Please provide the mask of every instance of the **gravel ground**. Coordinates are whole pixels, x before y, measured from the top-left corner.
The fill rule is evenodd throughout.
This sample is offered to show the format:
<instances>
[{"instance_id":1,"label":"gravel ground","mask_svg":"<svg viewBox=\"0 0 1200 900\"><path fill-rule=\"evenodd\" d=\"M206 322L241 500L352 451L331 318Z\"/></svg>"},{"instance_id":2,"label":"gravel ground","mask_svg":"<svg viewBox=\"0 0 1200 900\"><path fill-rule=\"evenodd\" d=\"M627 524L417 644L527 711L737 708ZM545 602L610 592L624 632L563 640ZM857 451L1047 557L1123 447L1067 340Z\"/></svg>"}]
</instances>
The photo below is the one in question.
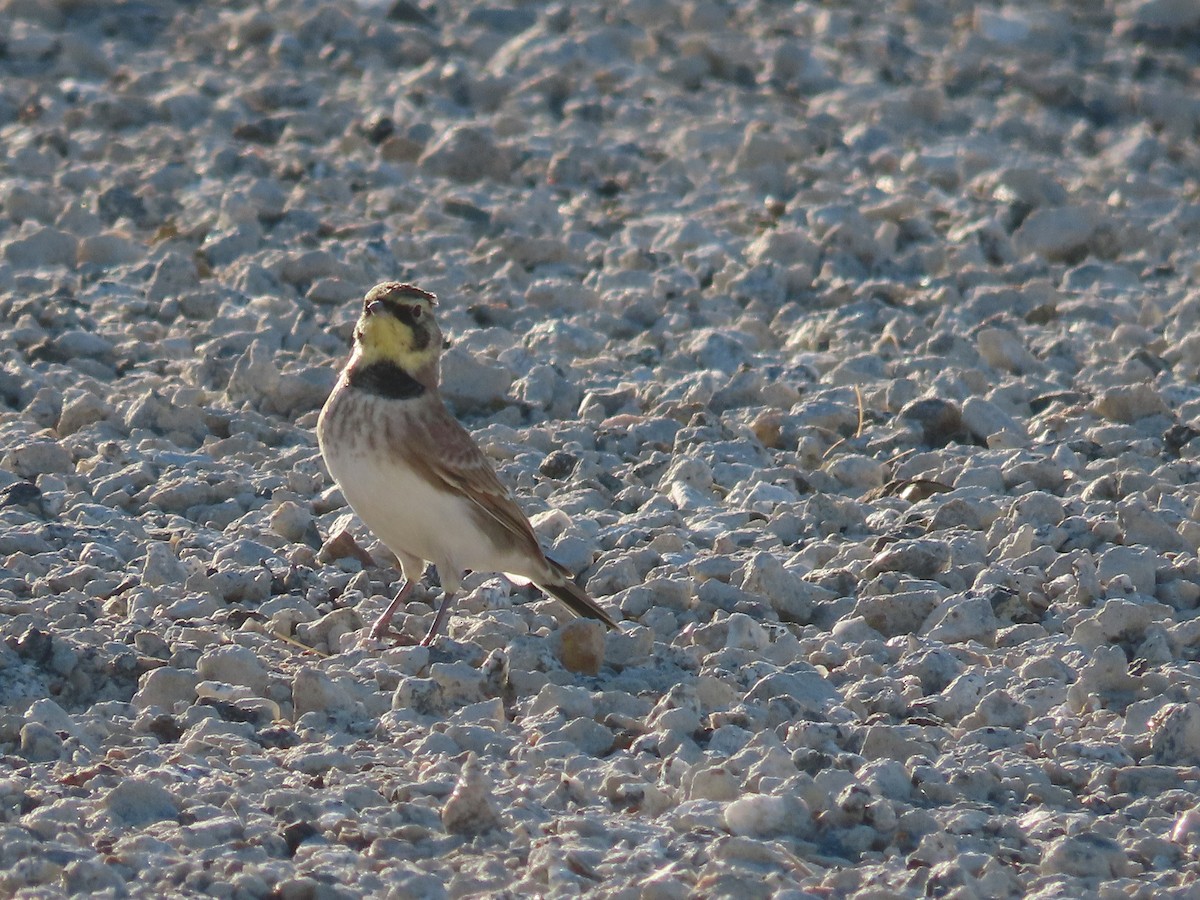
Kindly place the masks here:
<instances>
[{"instance_id":1,"label":"gravel ground","mask_svg":"<svg viewBox=\"0 0 1200 900\"><path fill-rule=\"evenodd\" d=\"M0 883L0 896L430 897L812 898L1195 897L1200 866L1200 213L1200 7L1188 0L816 1L622 0L613 3L281 2L2 0L0 15ZM321 464L313 432L366 288L395 278L439 294L446 396L515 489L546 545L624 625L613 635L487 573L472 574L447 638L432 648L362 645L361 629L399 586L392 559L352 515ZM432 579L398 620L420 636L439 593Z\"/></svg>"}]
</instances>

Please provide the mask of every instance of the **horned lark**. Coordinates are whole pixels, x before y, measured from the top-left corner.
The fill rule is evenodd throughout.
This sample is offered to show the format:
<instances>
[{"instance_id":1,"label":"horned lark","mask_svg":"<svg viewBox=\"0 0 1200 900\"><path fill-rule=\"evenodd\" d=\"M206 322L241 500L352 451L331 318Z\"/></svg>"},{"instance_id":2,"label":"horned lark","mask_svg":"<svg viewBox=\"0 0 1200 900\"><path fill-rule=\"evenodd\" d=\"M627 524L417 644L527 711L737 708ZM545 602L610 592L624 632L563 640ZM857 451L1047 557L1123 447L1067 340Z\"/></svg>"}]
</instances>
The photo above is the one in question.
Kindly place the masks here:
<instances>
[{"instance_id":1,"label":"horned lark","mask_svg":"<svg viewBox=\"0 0 1200 900\"><path fill-rule=\"evenodd\" d=\"M436 565L445 597L422 644L429 645L446 624L464 570L500 572L521 584L530 582L567 605L575 614L595 618L616 629L616 621L571 580L570 572L544 554L527 519L469 433L450 415L439 394L439 357L445 341L433 315L435 296L409 284L385 281L368 291L354 334L351 356L319 417L317 432L323 459L355 513L399 558L404 581L397 595L371 628L371 637L382 637L429 562Z\"/></svg>"}]
</instances>

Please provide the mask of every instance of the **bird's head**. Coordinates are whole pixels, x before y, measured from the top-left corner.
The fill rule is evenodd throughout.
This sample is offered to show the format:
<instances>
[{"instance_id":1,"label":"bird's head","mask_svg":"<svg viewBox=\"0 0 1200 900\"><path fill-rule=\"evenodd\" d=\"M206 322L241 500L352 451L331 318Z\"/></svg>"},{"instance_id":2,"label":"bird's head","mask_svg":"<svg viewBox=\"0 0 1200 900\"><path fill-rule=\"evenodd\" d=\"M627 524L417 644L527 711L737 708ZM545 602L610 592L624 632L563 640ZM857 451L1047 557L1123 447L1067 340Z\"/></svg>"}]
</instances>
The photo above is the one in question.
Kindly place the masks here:
<instances>
[{"instance_id":1,"label":"bird's head","mask_svg":"<svg viewBox=\"0 0 1200 900\"><path fill-rule=\"evenodd\" d=\"M392 363L407 372L415 374L436 366L443 346L443 336L434 318L433 310L436 300L434 295L409 284L394 282L384 282L373 287L365 296L362 311L354 333L355 352L362 364L368 365L378 362Z\"/></svg>"}]
</instances>

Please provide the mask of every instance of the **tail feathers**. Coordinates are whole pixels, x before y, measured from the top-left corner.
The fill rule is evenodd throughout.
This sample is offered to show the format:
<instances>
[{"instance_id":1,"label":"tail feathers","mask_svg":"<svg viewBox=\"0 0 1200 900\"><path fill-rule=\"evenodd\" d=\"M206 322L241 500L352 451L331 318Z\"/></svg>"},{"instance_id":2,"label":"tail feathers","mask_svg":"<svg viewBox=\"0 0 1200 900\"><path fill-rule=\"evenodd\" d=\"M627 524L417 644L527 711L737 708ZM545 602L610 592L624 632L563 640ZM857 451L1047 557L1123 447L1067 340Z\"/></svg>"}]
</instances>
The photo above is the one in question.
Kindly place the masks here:
<instances>
[{"instance_id":1,"label":"tail feathers","mask_svg":"<svg viewBox=\"0 0 1200 900\"><path fill-rule=\"evenodd\" d=\"M537 582L537 586L545 593L561 601L578 616L596 619L604 623L609 629L618 629L618 623L580 587L572 581L570 573L560 565L552 560L548 560L555 575L560 576L553 581Z\"/></svg>"}]
</instances>

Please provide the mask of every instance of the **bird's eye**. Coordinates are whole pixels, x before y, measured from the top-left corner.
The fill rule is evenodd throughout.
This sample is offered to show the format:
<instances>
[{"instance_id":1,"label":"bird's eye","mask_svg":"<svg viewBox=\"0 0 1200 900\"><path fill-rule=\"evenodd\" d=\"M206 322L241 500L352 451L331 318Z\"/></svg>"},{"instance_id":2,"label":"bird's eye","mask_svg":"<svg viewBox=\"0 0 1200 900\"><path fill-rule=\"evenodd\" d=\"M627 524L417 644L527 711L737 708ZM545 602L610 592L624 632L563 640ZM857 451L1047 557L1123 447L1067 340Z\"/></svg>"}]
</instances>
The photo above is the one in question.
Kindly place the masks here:
<instances>
[{"instance_id":1,"label":"bird's eye","mask_svg":"<svg viewBox=\"0 0 1200 900\"><path fill-rule=\"evenodd\" d=\"M418 306L410 307L412 316L414 320L419 320L421 317L422 309Z\"/></svg>"}]
</instances>

